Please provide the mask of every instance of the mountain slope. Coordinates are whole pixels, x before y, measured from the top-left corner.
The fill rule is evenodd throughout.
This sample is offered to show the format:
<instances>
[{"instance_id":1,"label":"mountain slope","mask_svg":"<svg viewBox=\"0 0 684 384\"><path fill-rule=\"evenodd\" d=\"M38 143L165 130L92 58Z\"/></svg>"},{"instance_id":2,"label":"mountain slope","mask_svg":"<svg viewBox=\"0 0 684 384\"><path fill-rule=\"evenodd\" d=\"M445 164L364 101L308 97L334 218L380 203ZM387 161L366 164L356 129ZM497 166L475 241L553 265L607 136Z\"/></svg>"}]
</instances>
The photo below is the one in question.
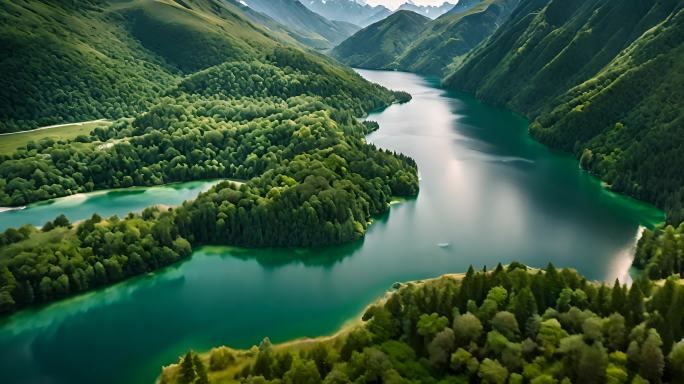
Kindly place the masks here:
<instances>
[{"instance_id":1,"label":"mountain slope","mask_svg":"<svg viewBox=\"0 0 684 384\"><path fill-rule=\"evenodd\" d=\"M305 7L302 3L297 0L243 0L244 4L257 11L263 13L296 32L309 37L312 41L319 40L322 42L314 48L323 49L332 48L354 33L359 30L359 27L349 23L341 21L331 21Z\"/></svg>"},{"instance_id":2,"label":"mountain slope","mask_svg":"<svg viewBox=\"0 0 684 384\"><path fill-rule=\"evenodd\" d=\"M421 73L442 74L443 70L456 59L465 54L487 38L508 18L518 4L520 0L485 0L476 4L464 4L461 12L450 12L438 18L427 27L398 59L398 67L402 69Z\"/></svg>"},{"instance_id":3,"label":"mountain slope","mask_svg":"<svg viewBox=\"0 0 684 384\"><path fill-rule=\"evenodd\" d=\"M300 0L304 6L330 20L343 21L351 23L359 26L364 27L381 20L393 13L388 9L382 5L374 6L366 4L361 4L353 0Z\"/></svg>"},{"instance_id":4,"label":"mountain slope","mask_svg":"<svg viewBox=\"0 0 684 384\"><path fill-rule=\"evenodd\" d=\"M331 55L352 66L364 68L392 68L396 59L425 27L431 19L410 11L398 11L388 17L358 32L331 51Z\"/></svg>"},{"instance_id":5,"label":"mountain slope","mask_svg":"<svg viewBox=\"0 0 684 384\"><path fill-rule=\"evenodd\" d=\"M492 34L510 15L520 0L484 0L480 2L465 2L461 8L462 12L448 12L435 20L406 17L408 11L399 11L393 15L359 32L335 48L331 53L337 58L348 65L377 69L397 69L421 73L441 75L448 65L456 61Z\"/></svg>"},{"instance_id":6,"label":"mountain slope","mask_svg":"<svg viewBox=\"0 0 684 384\"><path fill-rule=\"evenodd\" d=\"M185 0L182 5L172 0L158 1L91 2L45 2L31 1L18 3L7 1L0 2L0 71L11 75L0 78L0 133L58 123L130 116L149 107L162 90L174 82L179 75L230 60L251 58L273 49L278 43L269 32L247 20L235 7L226 3L213 7L214 2L203 0Z\"/></svg>"},{"instance_id":7,"label":"mountain slope","mask_svg":"<svg viewBox=\"0 0 684 384\"><path fill-rule=\"evenodd\" d=\"M299 43L309 47L314 48L327 44L321 37L311 40L311 37L286 27L282 24L267 15L254 10L248 6L242 3L238 0L224 0L240 10L241 13L252 22L267 30L277 39L290 44L295 44Z\"/></svg>"},{"instance_id":8,"label":"mountain slope","mask_svg":"<svg viewBox=\"0 0 684 384\"><path fill-rule=\"evenodd\" d=\"M245 60L258 55L265 50L272 49L277 44L273 37L267 35L264 30L251 22L235 8L227 3L218 4L209 0L186 0L181 3L171 0L162 1L133 1L113 3L111 10L124 17L129 24L131 35L135 38L147 49L162 57L169 63L186 73L192 72L231 60Z\"/></svg>"},{"instance_id":9,"label":"mountain slope","mask_svg":"<svg viewBox=\"0 0 684 384\"><path fill-rule=\"evenodd\" d=\"M38 2L18 3L3 0L0 4L0 71L11 76L1 76L0 81L0 132L10 132L63 122L90 120L105 117L121 117L141 110L155 98L155 94L166 84L170 84L174 77L162 61L143 49L136 41L129 36L123 27L111 21L118 20L114 15L99 13L100 8L92 4L77 7L60 3L46 4ZM51 31L44 29L45 24L53 27Z\"/></svg>"},{"instance_id":10,"label":"mountain slope","mask_svg":"<svg viewBox=\"0 0 684 384\"><path fill-rule=\"evenodd\" d=\"M474 51L444 82L449 87L473 92L481 99L511 108L534 119L530 132L544 143L573 153L582 160L582 166L601 177L616 190L654 203L668 211L670 220L676 222L684 218L684 154L681 150L684 136L684 47L684 4L674 0L647 2L595 0L588 1L524 0L509 20L483 45Z\"/></svg>"},{"instance_id":11,"label":"mountain slope","mask_svg":"<svg viewBox=\"0 0 684 384\"><path fill-rule=\"evenodd\" d=\"M46 125L106 118L113 119L132 116L149 108L164 92L186 74L228 61L258 61L281 45L296 45L294 38L283 26L252 10L227 1L201 0L136 0L67 2L63 1L29 1L15 2L0 0L0 71L13 75L0 78L0 132L20 131ZM258 25L259 19L268 22L267 26ZM328 45L327 41L320 37L321 44Z\"/></svg>"},{"instance_id":12,"label":"mountain slope","mask_svg":"<svg viewBox=\"0 0 684 384\"><path fill-rule=\"evenodd\" d=\"M449 10L446 14L451 14L464 12L470 9L479 4L481 0L459 0L456 5Z\"/></svg>"}]
</instances>

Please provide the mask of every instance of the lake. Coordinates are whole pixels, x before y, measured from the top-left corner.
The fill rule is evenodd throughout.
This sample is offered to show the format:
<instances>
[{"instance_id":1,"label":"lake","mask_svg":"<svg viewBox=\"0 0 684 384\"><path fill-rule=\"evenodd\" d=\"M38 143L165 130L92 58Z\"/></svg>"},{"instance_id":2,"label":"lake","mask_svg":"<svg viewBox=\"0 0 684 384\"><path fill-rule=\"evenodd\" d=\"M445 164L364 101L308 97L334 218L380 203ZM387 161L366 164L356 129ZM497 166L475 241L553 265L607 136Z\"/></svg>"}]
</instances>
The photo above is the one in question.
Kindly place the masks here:
<instances>
[{"instance_id":1,"label":"lake","mask_svg":"<svg viewBox=\"0 0 684 384\"><path fill-rule=\"evenodd\" d=\"M163 364L171 363L190 348L200 352L222 344L247 348L267 336L274 342L305 336L330 334L397 282L463 271L471 264L479 268L515 260L541 268L550 261L561 267L573 267L593 280L627 279L639 228L661 222L664 215L653 207L605 190L599 181L579 169L577 161L568 155L555 152L528 138L526 120L507 111L487 106L466 95L443 91L437 81L404 72L358 71L371 81L413 94L413 101L368 116L380 124L380 129L367 138L376 145L411 155L418 163L422 186L417 198L392 205L389 213L374 220L364 240L338 247L315 249L249 249L226 247L199 247L189 260L166 269L101 290L36 309L28 309L0 322L0 380L4 383L146 383L153 382Z\"/></svg>"},{"instance_id":2,"label":"lake","mask_svg":"<svg viewBox=\"0 0 684 384\"><path fill-rule=\"evenodd\" d=\"M180 205L183 201L193 199L200 193L206 191L219 182L219 180L208 180L177 183L160 186L146 187L137 187L82 193L30 204L22 209L16 209L0 212L0 232L11 227L16 227L28 224L39 227L63 214L72 222L90 218L94 212L105 218L115 215L123 217L130 212L138 212L151 205Z\"/></svg>"}]
</instances>

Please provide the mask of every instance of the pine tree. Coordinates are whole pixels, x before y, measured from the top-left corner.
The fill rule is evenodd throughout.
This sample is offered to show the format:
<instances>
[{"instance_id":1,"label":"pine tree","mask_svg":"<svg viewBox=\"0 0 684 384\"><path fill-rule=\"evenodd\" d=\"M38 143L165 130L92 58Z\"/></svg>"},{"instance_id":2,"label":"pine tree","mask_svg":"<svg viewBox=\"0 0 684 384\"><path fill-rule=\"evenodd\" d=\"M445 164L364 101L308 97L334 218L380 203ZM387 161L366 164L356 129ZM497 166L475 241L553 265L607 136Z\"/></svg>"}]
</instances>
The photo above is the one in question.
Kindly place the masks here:
<instances>
[{"instance_id":1,"label":"pine tree","mask_svg":"<svg viewBox=\"0 0 684 384\"><path fill-rule=\"evenodd\" d=\"M563 288L564 284L561 277L553 264L549 263L546 268L546 272L544 275L545 300L548 305L553 305L556 303L558 296Z\"/></svg>"},{"instance_id":2,"label":"pine tree","mask_svg":"<svg viewBox=\"0 0 684 384\"><path fill-rule=\"evenodd\" d=\"M531 316L538 313L537 302L536 304L535 298L529 288L525 287L514 295L510 303L511 312L515 315L518 324L524 325Z\"/></svg>"},{"instance_id":3,"label":"pine tree","mask_svg":"<svg viewBox=\"0 0 684 384\"><path fill-rule=\"evenodd\" d=\"M193 383L196 377L193 361L192 351L188 351L182 361L180 365L180 373L178 383L183 384L189 384Z\"/></svg>"},{"instance_id":4,"label":"pine tree","mask_svg":"<svg viewBox=\"0 0 684 384\"><path fill-rule=\"evenodd\" d=\"M198 355L195 354L193 360L194 365L197 377L196 384L209 384L209 382L206 370L204 365L200 359Z\"/></svg>"},{"instance_id":5,"label":"pine tree","mask_svg":"<svg viewBox=\"0 0 684 384\"><path fill-rule=\"evenodd\" d=\"M253 375L258 376L263 376L268 379L270 379L272 373L271 368L273 361L270 350L265 350L263 351L259 351L256 360L252 369Z\"/></svg>"},{"instance_id":6,"label":"pine tree","mask_svg":"<svg viewBox=\"0 0 684 384\"><path fill-rule=\"evenodd\" d=\"M457 303L459 310L463 313L467 310L467 303L471 296L472 296L473 290L474 269L472 265L470 265L464 277L461 281L460 290L459 288L457 299Z\"/></svg>"},{"instance_id":7,"label":"pine tree","mask_svg":"<svg viewBox=\"0 0 684 384\"><path fill-rule=\"evenodd\" d=\"M608 289L603 283L597 293L595 300L591 305L592 311L602 316L606 316L609 311L610 306L609 305L609 294Z\"/></svg>"},{"instance_id":8,"label":"pine tree","mask_svg":"<svg viewBox=\"0 0 684 384\"><path fill-rule=\"evenodd\" d=\"M611 308L613 312L623 313L625 302L626 304L626 299L624 290L622 288L618 279L616 279L612 290L611 297Z\"/></svg>"},{"instance_id":9,"label":"pine tree","mask_svg":"<svg viewBox=\"0 0 684 384\"><path fill-rule=\"evenodd\" d=\"M643 320L645 308L644 307L644 299L643 294L641 290L640 285L635 283L631 288L627 300L627 314L626 318L629 325L633 326L640 323Z\"/></svg>"}]
</instances>

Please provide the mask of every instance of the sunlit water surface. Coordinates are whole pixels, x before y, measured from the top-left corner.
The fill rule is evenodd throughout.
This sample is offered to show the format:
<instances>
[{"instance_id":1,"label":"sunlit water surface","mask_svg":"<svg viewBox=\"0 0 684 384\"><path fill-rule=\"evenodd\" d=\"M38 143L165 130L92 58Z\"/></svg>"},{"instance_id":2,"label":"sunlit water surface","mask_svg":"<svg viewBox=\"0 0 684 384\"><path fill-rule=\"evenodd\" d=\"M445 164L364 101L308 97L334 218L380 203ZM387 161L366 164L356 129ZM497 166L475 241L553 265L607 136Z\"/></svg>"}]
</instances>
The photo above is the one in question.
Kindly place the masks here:
<instances>
[{"instance_id":1,"label":"sunlit water surface","mask_svg":"<svg viewBox=\"0 0 684 384\"><path fill-rule=\"evenodd\" d=\"M446 93L430 80L411 74L397 72L359 71L364 77L393 89L409 91L414 100L370 116L382 128L367 139L381 147L405 153L418 160L422 186L418 198L392 206L389 214L376 219L363 241L339 247L310 250L259 250L218 247L197 249L188 261L153 274L38 309L24 311L0 322L0 383L117 383L152 382L163 365L174 361L188 349L203 350L222 344L247 348L267 336L277 342L296 337L331 333L394 283L465 270L471 264L481 267L517 260L535 266L545 266L550 260L558 266L572 266L592 279L607 280L626 277L639 227L652 225L662 219L662 213L649 206L601 189L600 182L578 169L577 162L569 156L553 152L526 136L526 121L510 112L486 106L465 95Z\"/></svg>"}]
</instances>

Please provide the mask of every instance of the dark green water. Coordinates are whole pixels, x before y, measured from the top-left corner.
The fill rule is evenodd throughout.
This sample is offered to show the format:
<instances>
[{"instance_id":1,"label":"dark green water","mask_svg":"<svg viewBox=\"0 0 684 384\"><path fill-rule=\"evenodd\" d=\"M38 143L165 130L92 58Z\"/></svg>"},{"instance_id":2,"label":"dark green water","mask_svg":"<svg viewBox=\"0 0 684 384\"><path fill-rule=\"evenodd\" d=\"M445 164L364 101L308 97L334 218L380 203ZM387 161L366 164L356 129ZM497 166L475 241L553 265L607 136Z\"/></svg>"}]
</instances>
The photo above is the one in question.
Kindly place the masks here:
<instances>
[{"instance_id":1,"label":"dark green water","mask_svg":"<svg viewBox=\"0 0 684 384\"><path fill-rule=\"evenodd\" d=\"M368 139L381 147L407 153L418 161L422 180L418 198L392 206L389 214L376 220L363 241L341 247L312 250L251 250L222 247L198 249L190 260L166 270L40 309L24 311L0 323L0 383L117 383L151 382L160 371L160 365L171 363L188 349L205 350L222 343L245 348L268 336L276 342L303 336L330 334L395 282L466 270L468 264L492 266L516 260L539 267L551 261L560 266L572 266L592 279L609 280L627 275L639 226L650 226L663 218L653 207L605 191L597 180L580 171L574 159L551 151L526 136L526 121L508 112L486 106L466 96L446 93L427 80L409 73L360 71L365 77L394 89L408 90L415 98L405 105L396 105L370 117L382 127ZM449 242L445 249L437 245Z\"/></svg>"},{"instance_id":2,"label":"dark green water","mask_svg":"<svg viewBox=\"0 0 684 384\"><path fill-rule=\"evenodd\" d=\"M115 214L122 217L131 212L141 211L148 206L157 204L164 205L180 205L183 201L195 198L199 193L207 190L219 181L193 181L145 188L139 187L84 193L74 195L31 204L22 209L0 212L0 231L13 227L29 224L36 226L41 226L61 214L65 214L71 222L88 218L94 213L98 213L101 217L109 217Z\"/></svg>"}]
</instances>

